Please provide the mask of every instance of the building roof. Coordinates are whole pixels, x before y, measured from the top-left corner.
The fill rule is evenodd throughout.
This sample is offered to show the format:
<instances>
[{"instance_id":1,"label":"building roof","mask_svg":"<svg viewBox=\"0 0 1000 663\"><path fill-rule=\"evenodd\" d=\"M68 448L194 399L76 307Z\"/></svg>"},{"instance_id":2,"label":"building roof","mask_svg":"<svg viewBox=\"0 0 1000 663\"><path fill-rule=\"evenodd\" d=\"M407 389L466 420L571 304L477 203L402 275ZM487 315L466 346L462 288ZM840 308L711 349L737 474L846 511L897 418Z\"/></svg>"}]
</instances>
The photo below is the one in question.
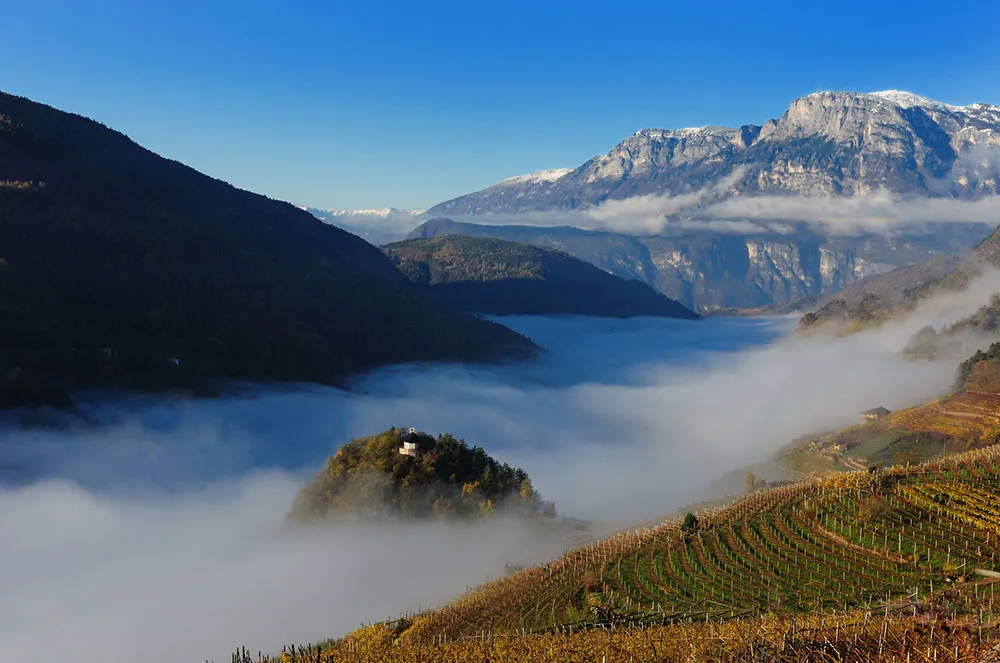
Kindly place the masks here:
<instances>
[{"instance_id":1,"label":"building roof","mask_svg":"<svg viewBox=\"0 0 1000 663\"><path fill-rule=\"evenodd\" d=\"M891 411L884 407L880 406L863 411L859 414L866 415L885 415L890 413Z\"/></svg>"},{"instance_id":2,"label":"building roof","mask_svg":"<svg viewBox=\"0 0 1000 663\"><path fill-rule=\"evenodd\" d=\"M417 434L410 432L408 432L401 437L402 442L407 443L411 443L415 444L420 440Z\"/></svg>"}]
</instances>

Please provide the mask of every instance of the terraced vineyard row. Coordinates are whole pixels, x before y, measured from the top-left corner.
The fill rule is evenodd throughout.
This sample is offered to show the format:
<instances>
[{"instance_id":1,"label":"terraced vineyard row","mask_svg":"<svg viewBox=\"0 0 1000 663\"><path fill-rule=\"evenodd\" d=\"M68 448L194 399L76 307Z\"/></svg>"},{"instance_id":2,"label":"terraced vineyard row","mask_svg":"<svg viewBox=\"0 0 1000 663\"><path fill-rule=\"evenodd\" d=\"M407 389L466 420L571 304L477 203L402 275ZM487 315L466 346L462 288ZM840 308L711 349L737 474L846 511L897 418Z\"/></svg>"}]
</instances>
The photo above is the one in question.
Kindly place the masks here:
<instances>
[{"instance_id":1,"label":"terraced vineyard row","mask_svg":"<svg viewBox=\"0 0 1000 663\"><path fill-rule=\"evenodd\" d=\"M891 415L891 426L904 430L937 432L963 439L981 436L985 432L994 430L1000 427L1000 394L982 392L964 391L944 399L915 408L900 411Z\"/></svg>"},{"instance_id":2,"label":"terraced vineyard row","mask_svg":"<svg viewBox=\"0 0 1000 663\"><path fill-rule=\"evenodd\" d=\"M361 629L339 641L320 646L289 647L277 657L254 656L243 649L233 655L231 663L333 663L378 661L384 663L467 663L474 660L495 663L592 663L596 661L630 661L744 663L748 661L767 661L771 663L800 663L806 661L836 661L842 663L943 663L990 661L993 631L974 620L950 620L935 624L914 616L850 613L833 616L764 616L717 623L696 623L649 627L609 627L510 636L489 632L453 640L439 638L428 642L398 639L400 624L378 624Z\"/></svg>"},{"instance_id":3,"label":"terraced vineyard row","mask_svg":"<svg viewBox=\"0 0 1000 663\"><path fill-rule=\"evenodd\" d=\"M879 606L907 597L918 601L940 590L980 593L972 578L973 569L996 570L1000 549L1000 449L990 447L920 466L844 474L825 479L788 485L748 495L727 506L698 513L696 524L675 519L654 528L624 533L574 551L553 562L492 583L435 612L417 618L407 635L414 637L429 635L454 638L477 632L535 632L568 624L657 623L725 619L762 613L788 613Z\"/></svg>"}]
</instances>

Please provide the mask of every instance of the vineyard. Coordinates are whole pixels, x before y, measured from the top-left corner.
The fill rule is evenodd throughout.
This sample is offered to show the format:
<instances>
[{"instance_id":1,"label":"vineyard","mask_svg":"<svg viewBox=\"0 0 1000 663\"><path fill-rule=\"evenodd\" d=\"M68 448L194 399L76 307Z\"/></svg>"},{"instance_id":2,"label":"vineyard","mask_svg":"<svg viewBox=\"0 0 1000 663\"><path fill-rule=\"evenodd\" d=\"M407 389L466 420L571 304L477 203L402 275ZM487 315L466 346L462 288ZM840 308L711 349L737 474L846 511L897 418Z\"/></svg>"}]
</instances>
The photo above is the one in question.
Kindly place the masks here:
<instances>
[{"instance_id":1,"label":"vineyard","mask_svg":"<svg viewBox=\"0 0 1000 663\"><path fill-rule=\"evenodd\" d=\"M655 624L727 619L770 613L794 614L881 606L905 599L917 602L942 589L956 590L956 601L966 608L982 598L973 569L993 570L1000 561L1000 449L991 447L925 465L844 474L821 480L800 482L750 494L727 506L698 513L694 524L678 518L654 528L623 533L568 553L556 561L493 582L432 613L418 617L407 633L412 637L439 636L455 638L483 631L532 632L569 624L608 623ZM993 613L993 590L990 584L987 611Z\"/></svg>"},{"instance_id":2,"label":"vineyard","mask_svg":"<svg viewBox=\"0 0 1000 663\"><path fill-rule=\"evenodd\" d=\"M931 635L911 632L931 613L946 617L954 625L993 637L995 584L1000 576L1000 447L987 447L926 464L855 472L779 486L749 494L727 505L665 522L656 527L625 532L571 551L555 561L493 581L435 611L398 622L392 634L394 660L475 660L486 642L504 641L504 654L490 653L482 660L596 660L571 653L591 651L612 632L621 633L615 660L641 659L636 648L660 647L659 651L694 651L694 627L722 633L727 627L768 633L758 644L775 655L761 660L809 660L776 654L774 638L781 632L781 649L800 637L806 650L815 645L815 632L828 628L823 619L838 621L836 639L823 640L836 649L848 614L881 615L880 629L898 634L890 647L883 636L879 649L907 650L912 658L873 657L871 635L856 635L857 657L840 648L814 660L965 660L961 651L941 659ZM735 636L717 641L711 637L698 645L707 660L741 660L752 644ZM566 649L562 658L545 658L537 652L557 647ZM978 646L980 641L962 636L958 646ZM926 646L926 658L910 646L919 640ZM377 625L358 632L383 633L389 626ZM286 660L335 660L315 653L316 657ZM342 648L349 639L330 644Z\"/></svg>"},{"instance_id":3,"label":"vineyard","mask_svg":"<svg viewBox=\"0 0 1000 663\"><path fill-rule=\"evenodd\" d=\"M891 426L902 430L938 432L959 439L993 441L1000 430L1000 394L996 393L969 391L962 391L946 398L918 407L891 414Z\"/></svg>"},{"instance_id":4,"label":"vineyard","mask_svg":"<svg viewBox=\"0 0 1000 663\"><path fill-rule=\"evenodd\" d=\"M997 649L990 642L991 634L973 622L851 613L846 615L801 617L767 616L716 624L712 622L638 628L608 626L572 632L567 629L556 632L507 637L494 633L448 641L399 641L397 630L390 625L375 625L360 629L346 638L324 646L289 647L277 657L253 656L243 649L233 655L231 663L525 663L593 663L597 661L660 661L729 663L762 662L775 663L830 662L855 663L919 663L996 662Z\"/></svg>"}]
</instances>

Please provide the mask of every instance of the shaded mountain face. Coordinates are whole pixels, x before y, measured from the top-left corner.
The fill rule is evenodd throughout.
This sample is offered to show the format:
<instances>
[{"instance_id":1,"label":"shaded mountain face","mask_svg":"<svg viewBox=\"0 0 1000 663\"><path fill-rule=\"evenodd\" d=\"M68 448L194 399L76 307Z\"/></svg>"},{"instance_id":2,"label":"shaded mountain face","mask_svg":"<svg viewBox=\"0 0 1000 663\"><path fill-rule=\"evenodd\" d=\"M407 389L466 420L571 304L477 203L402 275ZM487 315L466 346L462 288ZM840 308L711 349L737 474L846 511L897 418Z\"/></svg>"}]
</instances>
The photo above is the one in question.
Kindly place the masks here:
<instances>
[{"instance_id":1,"label":"shaded mountain face","mask_svg":"<svg viewBox=\"0 0 1000 663\"><path fill-rule=\"evenodd\" d=\"M837 317L846 321L856 314L859 320L876 308L892 310L907 306L912 302L914 293L931 282L946 276L965 262L962 257L955 255L945 255L865 278L830 296L821 302L818 312L804 315L803 326L809 326L828 317Z\"/></svg>"},{"instance_id":2,"label":"shaded mountain face","mask_svg":"<svg viewBox=\"0 0 1000 663\"><path fill-rule=\"evenodd\" d=\"M532 343L506 328L444 309L417 292L378 249L289 205L241 190L156 155L98 123L20 98L0 93L0 223L4 238L0 263L0 364L6 371L17 366L81 384L155 383L176 373L224 377L331 381L350 371L397 361L453 359L486 360L532 351Z\"/></svg>"},{"instance_id":3,"label":"shaded mountain face","mask_svg":"<svg viewBox=\"0 0 1000 663\"><path fill-rule=\"evenodd\" d=\"M622 279L561 251L540 248L520 243L487 238L448 235L440 237L409 240L384 246L383 250L411 281L427 288L430 294L450 306L463 310L501 315L516 314L571 314L622 317L643 315L688 318L697 317L691 310L657 292L641 281Z\"/></svg>"},{"instance_id":4,"label":"shaded mountain face","mask_svg":"<svg viewBox=\"0 0 1000 663\"><path fill-rule=\"evenodd\" d=\"M651 193L677 195L716 185L736 171L744 173L718 193L722 199L765 194L858 195L882 188L891 192L970 199L997 193L1000 161L994 158L1000 146L1000 108L985 104L953 106L898 91L875 93L820 92L796 99L780 119L737 128L709 127L676 130L642 129L606 153L595 157L577 168L543 172L504 181L483 190L436 205L427 212L432 215L447 216L577 209L616 199Z\"/></svg>"},{"instance_id":5,"label":"shaded mountain face","mask_svg":"<svg viewBox=\"0 0 1000 663\"><path fill-rule=\"evenodd\" d=\"M946 253L964 253L983 236L978 226L951 224L946 239L932 232L900 237L866 234L855 237L824 237L805 227L790 235L738 235L703 232L671 237L644 237L566 227L505 226L464 223L439 218L430 220L409 234L412 239L458 234L475 237L490 237L561 250L622 278L640 280L670 298L701 313L727 307L747 308L786 303L833 293L862 278Z\"/></svg>"},{"instance_id":6,"label":"shaded mountain face","mask_svg":"<svg viewBox=\"0 0 1000 663\"><path fill-rule=\"evenodd\" d=\"M822 300L815 310L804 315L800 321L800 328L849 327L868 324L878 324L892 317L904 314L926 298L938 292L962 290L986 268L1000 268L1000 226L995 231L975 246L968 256L941 256L864 279ZM999 306L994 298L977 313L955 323L944 331L949 333L973 329L990 333L997 331L993 321ZM927 345L928 339L914 338L916 345ZM920 351L913 354L928 354Z\"/></svg>"}]
</instances>

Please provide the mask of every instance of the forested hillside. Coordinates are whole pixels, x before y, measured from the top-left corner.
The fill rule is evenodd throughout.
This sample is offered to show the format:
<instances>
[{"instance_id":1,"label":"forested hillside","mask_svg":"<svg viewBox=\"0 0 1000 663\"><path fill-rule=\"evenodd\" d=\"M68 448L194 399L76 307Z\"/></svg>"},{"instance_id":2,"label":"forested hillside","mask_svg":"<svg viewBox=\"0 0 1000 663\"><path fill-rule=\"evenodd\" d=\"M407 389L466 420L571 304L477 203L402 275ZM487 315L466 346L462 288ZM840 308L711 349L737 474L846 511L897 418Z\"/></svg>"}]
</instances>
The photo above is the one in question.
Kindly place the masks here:
<instances>
[{"instance_id":1,"label":"forested hillside","mask_svg":"<svg viewBox=\"0 0 1000 663\"><path fill-rule=\"evenodd\" d=\"M532 343L506 328L441 308L412 287L376 248L285 203L240 190L157 155L96 122L0 92L0 303L0 367L8 374L0 398L5 404L61 400L56 384L161 388L204 377L332 381L350 371L392 362L422 360L490 360L533 352Z\"/></svg>"},{"instance_id":2,"label":"forested hillside","mask_svg":"<svg viewBox=\"0 0 1000 663\"><path fill-rule=\"evenodd\" d=\"M330 456L321 472L297 495L289 516L292 521L307 521L328 518L444 517L489 517L495 513L555 516L554 505L542 501L525 471L497 461L479 447L473 447L447 433L434 437L425 433L393 428L379 434L352 440ZM405 443L410 445L411 455L399 453Z\"/></svg>"},{"instance_id":3,"label":"forested hillside","mask_svg":"<svg viewBox=\"0 0 1000 663\"><path fill-rule=\"evenodd\" d=\"M659 293L643 282L619 278L564 252L491 238L449 235L440 237L408 240L387 245L382 249L411 281L426 288L430 294L449 306L462 310L496 314L572 314L621 317L642 315L687 318L698 317L691 310Z\"/></svg>"}]
</instances>

